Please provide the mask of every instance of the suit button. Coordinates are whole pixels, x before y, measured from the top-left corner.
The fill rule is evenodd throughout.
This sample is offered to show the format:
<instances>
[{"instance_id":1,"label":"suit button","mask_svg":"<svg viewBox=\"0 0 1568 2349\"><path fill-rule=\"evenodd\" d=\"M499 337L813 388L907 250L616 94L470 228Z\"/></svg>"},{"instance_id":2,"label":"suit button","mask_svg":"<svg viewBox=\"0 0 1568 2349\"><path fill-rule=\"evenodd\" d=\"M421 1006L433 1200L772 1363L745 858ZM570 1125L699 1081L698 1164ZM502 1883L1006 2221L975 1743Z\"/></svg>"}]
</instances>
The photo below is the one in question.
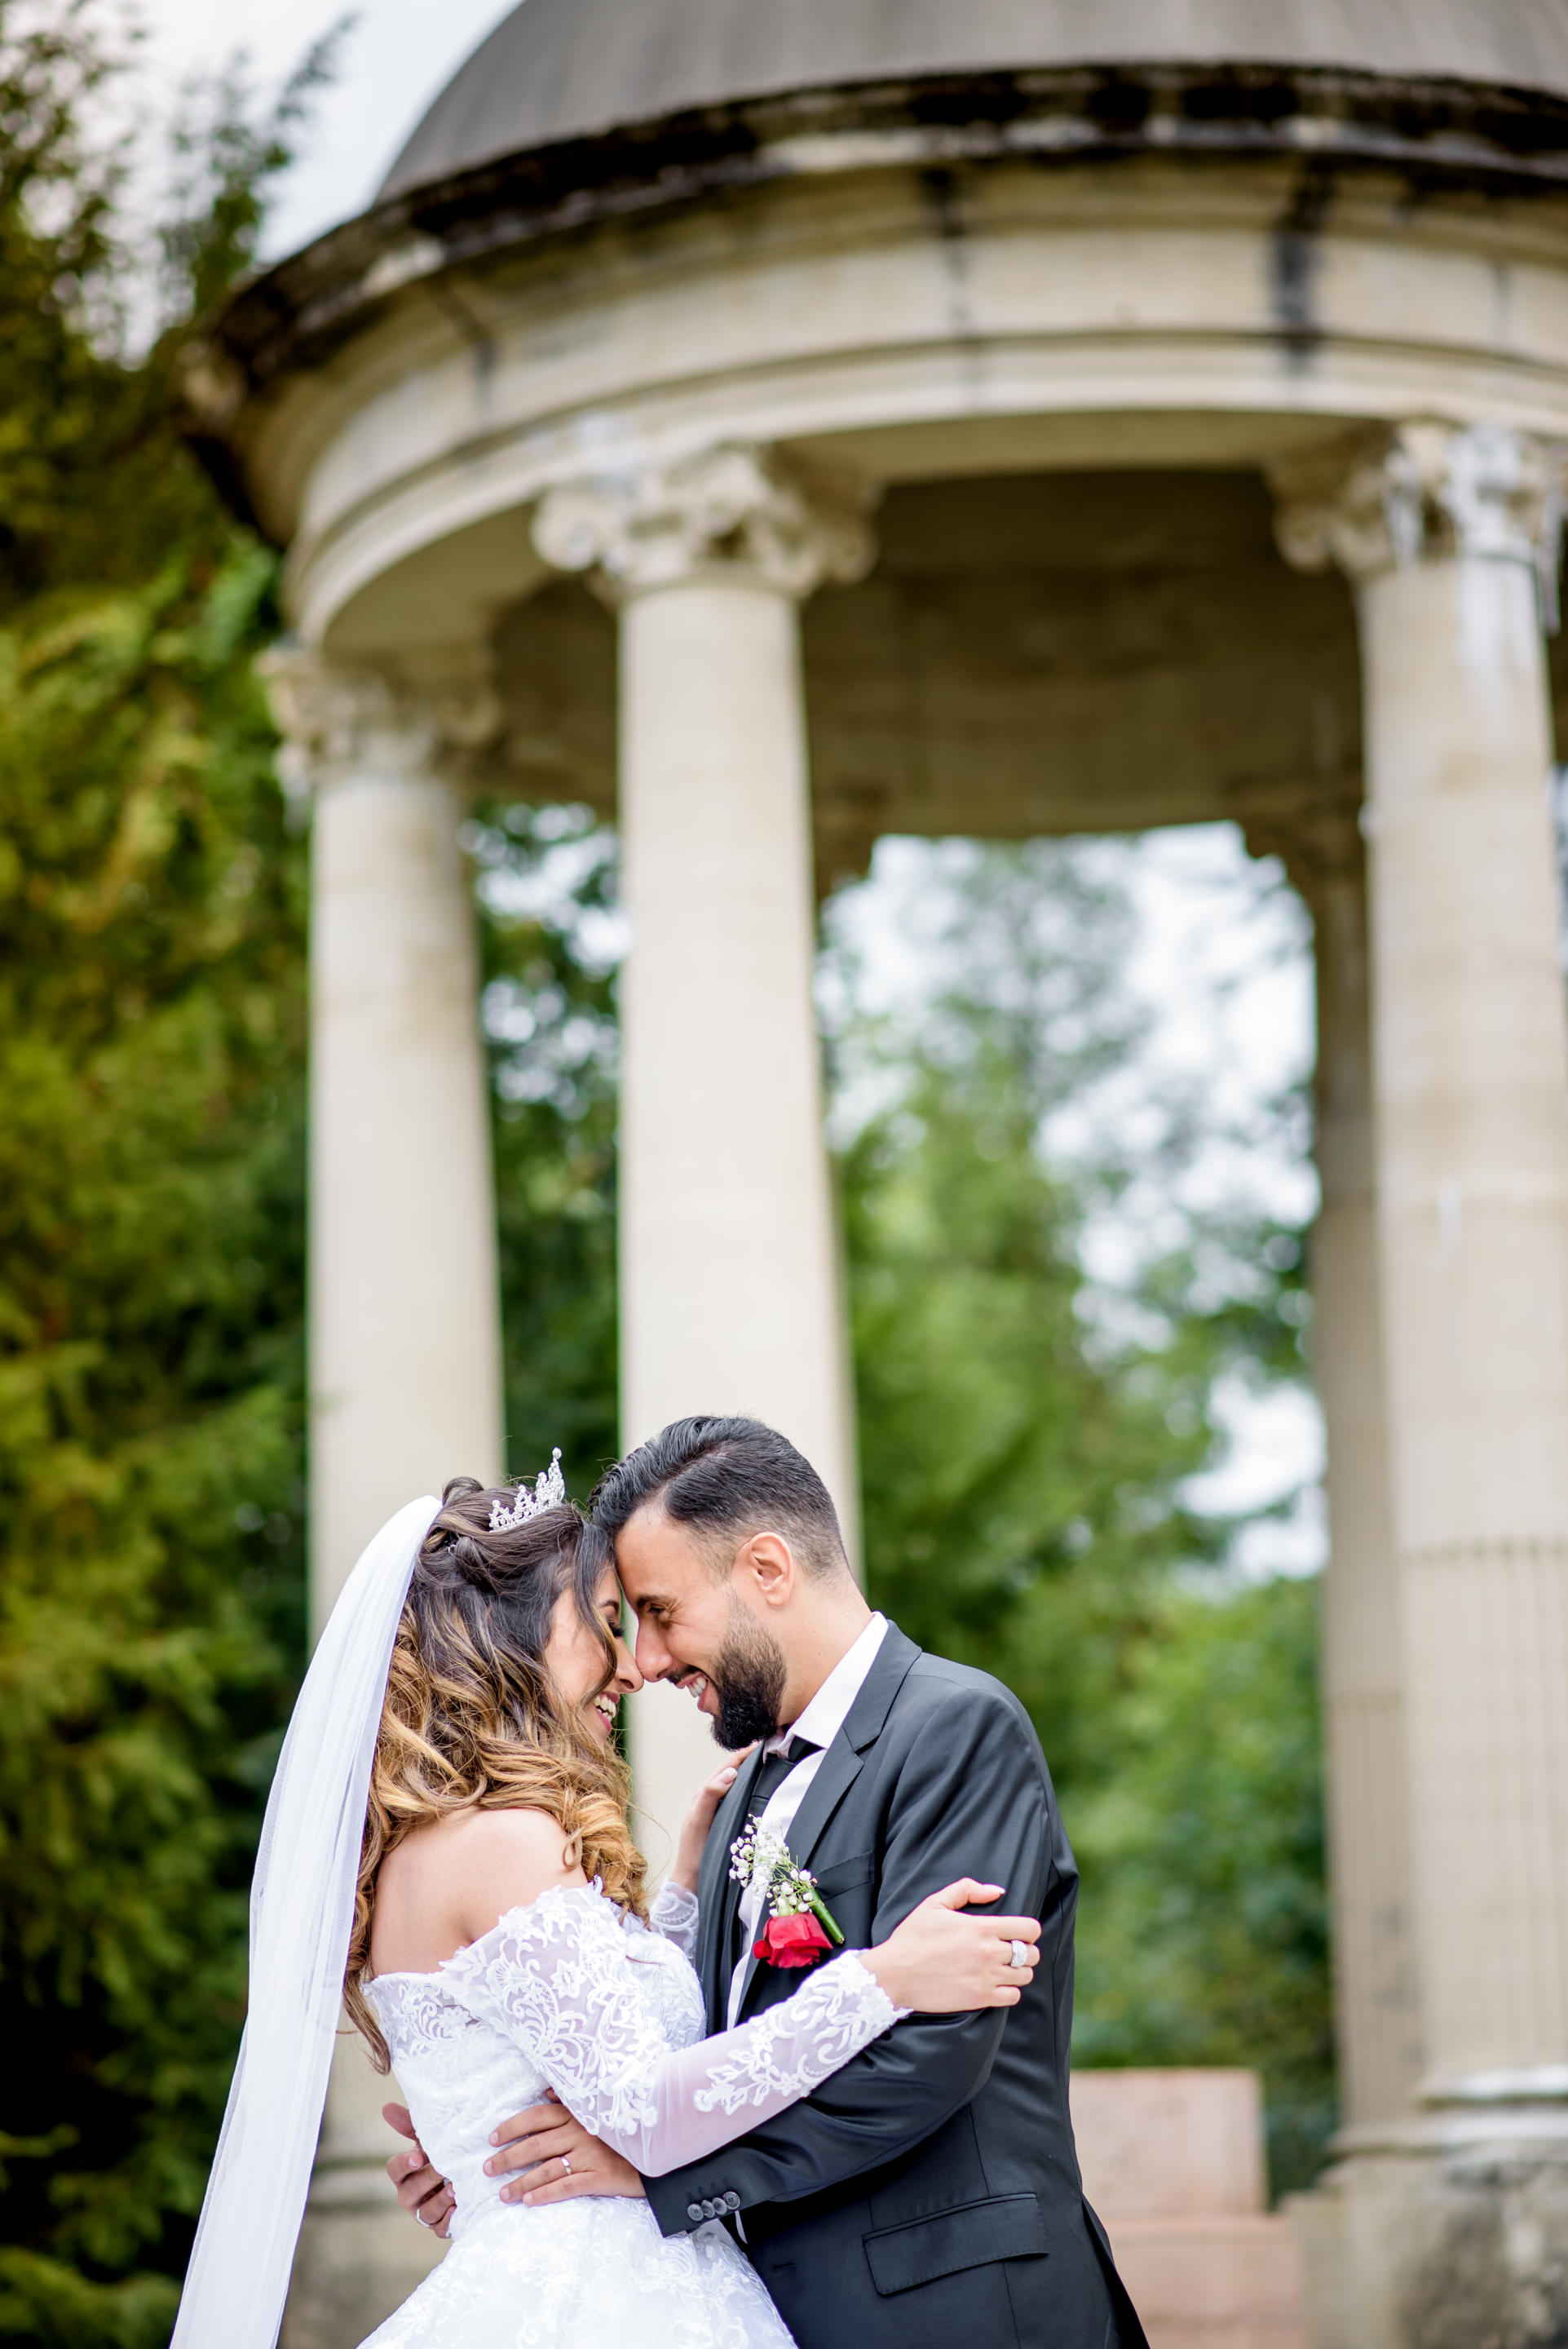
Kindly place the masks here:
<instances>
[{"instance_id":1,"label":"suit button","mask_svg":"<svg viewBox=\"0 0 1568 2349\"><path fill-rule=\"evenodd\" d=\"M724 2196L724 2203L727 2209L732 2212L738 2211L741 2207L741 2198L738 2191L730 2190Z\"/></svg>"},{"instance_id":2,"label":"suit button","mask_svg":"<svg viewBox=\"0 0 1568 2349\"><path fill-rule=\"evenodd\" d=\"M687 2206L687 2213L688 2219L695 2222L700 2222L707 2214L702 2204L695 2201Z\"/></svg>"},{"instance_id":3,"label":"suit button","mask_svg":"<svg viewBox=\"0 0 1568 2349\"><path fill-rule=\"evenodd\" d=\"M712 2220L717 2215L718 2206L713 2199L705 2199L701 2205L704 2220Z\"/></svg>"}]
</instances>

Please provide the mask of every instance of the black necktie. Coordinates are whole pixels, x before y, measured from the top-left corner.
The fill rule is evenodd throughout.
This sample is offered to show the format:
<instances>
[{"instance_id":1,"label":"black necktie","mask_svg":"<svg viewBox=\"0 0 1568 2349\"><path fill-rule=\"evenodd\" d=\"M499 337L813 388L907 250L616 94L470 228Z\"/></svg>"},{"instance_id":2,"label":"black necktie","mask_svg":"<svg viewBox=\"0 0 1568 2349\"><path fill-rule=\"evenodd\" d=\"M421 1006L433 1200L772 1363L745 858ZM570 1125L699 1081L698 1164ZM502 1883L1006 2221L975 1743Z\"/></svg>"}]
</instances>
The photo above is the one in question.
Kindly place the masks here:
<instances>
[{"instance_id":1,"label":"black necktie","mask_svg":"<svg viewBox=\"0 0 1568 2349\"><path fill-rule=\"evenodd\" d=\"M772 1794L789 1773L808 1755L819 1750L813 1743L793 1735L781 1754L765 1754L752 1787L748 1815L759 1819Z\"/></svg>"},{"instance_id":2,"label":"black necktie","mask_svg":"<svg viewBox=\"0 0 1568 2349\"><path fill-rule=\"evenodd\" d=\"M752 1785L748 1805L748 1820L759 1820L771 1795L793 1768L810 1754L820 1750L812 1741L792 1736L781 1754L765 1754ZM738 1898L731 1922L731 1967L741 1958L743 1928Z\"/></svg>"}]
</instances>

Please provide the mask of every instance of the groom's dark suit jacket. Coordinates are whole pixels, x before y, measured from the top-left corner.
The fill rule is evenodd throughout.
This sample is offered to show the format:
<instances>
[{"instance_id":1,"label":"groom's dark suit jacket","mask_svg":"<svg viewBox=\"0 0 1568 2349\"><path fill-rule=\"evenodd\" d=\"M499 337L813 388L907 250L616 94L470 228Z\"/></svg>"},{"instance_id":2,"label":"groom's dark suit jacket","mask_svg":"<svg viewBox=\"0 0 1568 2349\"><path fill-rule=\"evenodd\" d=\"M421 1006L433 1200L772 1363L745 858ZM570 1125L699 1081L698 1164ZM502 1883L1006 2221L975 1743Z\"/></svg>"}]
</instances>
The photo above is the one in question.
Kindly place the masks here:
<instances>
[{"instance_id":1,"label":"groom's dark suit jacket","mask_svg":"<svg viewBox=\"0 0 1568 2349\"><path fill-rule=\"evenodd\" d=\"M890 1627L860 1693L804 1796L788 1839L853 1948L878 1942L926 1895L964 1875L1006 1886L997 1913L1036 1914L1042 1922L1040 1966L1016 2007L908 2020L874 2043L810 2096L710 2158L646 2183L649 2200L666 2235L717 2216L738 2217L754 2263L801 2349L1147 2349L1141 2328L1115 2271L1105 2234L1083 2199L1068 2097L1077 1873L1040 1746L1023 1707L987 1675L926 1654ZM739 1889L728 1878L728 1847L747 1817L760 1755L743 1769L714 1821L700 1879L700 1961L710 2032L725 2028ZM752 1964L741 2006L743 2017L790 1995L805 1976Z\"/></svg>"}]
</instances>

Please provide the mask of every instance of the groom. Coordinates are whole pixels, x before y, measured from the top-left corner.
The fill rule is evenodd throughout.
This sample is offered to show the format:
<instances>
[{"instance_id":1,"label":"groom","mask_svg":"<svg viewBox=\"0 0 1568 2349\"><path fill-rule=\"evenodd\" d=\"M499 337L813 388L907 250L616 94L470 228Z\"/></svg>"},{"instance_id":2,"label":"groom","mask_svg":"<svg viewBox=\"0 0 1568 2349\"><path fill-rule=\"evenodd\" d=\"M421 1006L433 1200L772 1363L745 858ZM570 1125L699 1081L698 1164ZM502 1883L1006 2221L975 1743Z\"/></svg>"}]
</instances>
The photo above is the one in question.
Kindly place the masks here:
<instances>
[{"instance_id":1,"label":"groom","mask_svg":"<svg viewBox=\"0 0 1568 2349\"><path fill-rule=\"evenodd\" d=\"M1068 2105L1077 1873L1036 1734L1016 1699L985 1674L925 1654L866 1604L851 1575L831 1498L810 1464L781 1435L747 1418L693 1418L675 1423L606 1475L593 1503L637 1622L638 1668L689 1690L727 1749L761 1740L720 1805L707 1845L699 1885L698 1957L712 2033L787 1999L803 1978L750 1955L760 1925L728 1874L729 1845L752 1816L782 1831L852 1948L870 1946L931 1892L964 1875L1005 1886L1007 1910L1039 1915L1042 1930L1037 1981L1016 2007L904 2021L801 2102L704 2161L645 2181L556 2107L537 2107L504 2126L490 2169L521 2169L547 2200L581 2193L644 2192L666 2236L721 2217L732 2222L800 2349L949 2349L955 2337L1001 2349L1146 2349L1144 2336L1079 2181ZM418 2148L388 2165L403 2201L430 2222L445 2213Z\"/></svg>"}]
</instances>

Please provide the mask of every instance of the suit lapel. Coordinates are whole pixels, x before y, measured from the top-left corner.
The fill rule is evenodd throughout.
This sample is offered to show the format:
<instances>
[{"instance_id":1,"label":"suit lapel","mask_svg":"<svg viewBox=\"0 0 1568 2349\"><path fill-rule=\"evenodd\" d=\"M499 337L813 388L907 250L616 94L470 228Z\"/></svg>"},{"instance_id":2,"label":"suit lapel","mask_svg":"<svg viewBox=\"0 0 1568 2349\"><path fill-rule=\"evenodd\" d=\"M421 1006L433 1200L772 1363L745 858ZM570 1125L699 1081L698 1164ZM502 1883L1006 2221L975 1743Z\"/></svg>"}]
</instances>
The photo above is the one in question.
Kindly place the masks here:
<instances>
[{"instance_id":1,"label":"suit lapel","mask_svg":"<svg viewBox=\"0 0 1568 2349\"><path fill-rule=\"evenodd\" d=\"M840 1731L824 1752L823 1758L796 1812L786 1839L790 1855L802 1866L809 1866L813 1850L864 1764L865 1756L880 1734L901 1684L921 1651L891 1623L872 1666ZM758 1963L748 1951L744 1959L745 1970L738 2014L744 2013Z\"/></svg>"},{"instance_id":2,"label":"suit lapel","mask_svg":"<svg viewBox=\"0 0 1568 2349\"><path fill-rule=\"evenodd\" d=\"M791 1855L802 1865L809 1865L815 1846L863 1764L864 1756L880 1735L899 1689L921 1651L891 1623L841 1729L825 1752L823 1759L797 1811L787 1839Z\"/></svg>"},{"instance_id":3,"label":"suit lapel","mask_svg":"<svg viewBox=\"0 0 1568 2349\"><path fill-rule=\"evenodd\" d=\"M792 1857L801 1865L808 1867L813 1849L839 1804L863 1765L864 1754L851 1743L847 1722L827 1748L792 1821L786 1840Z\"/></svg>"},{"instance_id":4,"label":"suit lapel","mask_svg":"<svg viewBox=\"0 0 1568 2349\"><path fill-rule=\"evenodd\" d=\"M741 1889L729 1873L729 1847L748 1816L755 1781L762 1764L763 1751L761 1745L745 1765L716 1814L705 1849L699 1889L699 1970L706 2000L709 2033L725 2028L730 1972L727 1958Z\"/></svg>"}]
</instances>

